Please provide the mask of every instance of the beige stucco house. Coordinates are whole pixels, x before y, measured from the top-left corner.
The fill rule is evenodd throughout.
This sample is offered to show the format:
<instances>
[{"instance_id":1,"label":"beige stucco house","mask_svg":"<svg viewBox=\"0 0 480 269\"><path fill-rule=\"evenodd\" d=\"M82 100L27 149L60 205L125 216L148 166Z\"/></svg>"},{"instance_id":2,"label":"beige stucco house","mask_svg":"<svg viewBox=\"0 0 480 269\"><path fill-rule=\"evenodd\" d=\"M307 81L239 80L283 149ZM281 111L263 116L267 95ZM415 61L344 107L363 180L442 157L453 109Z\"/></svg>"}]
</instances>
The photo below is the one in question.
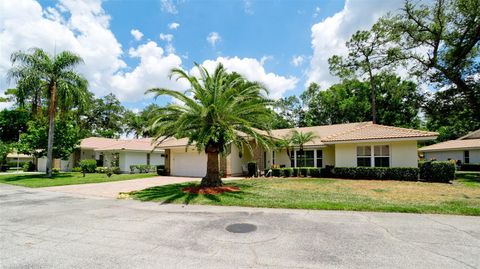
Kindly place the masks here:
<instances>
[{"instance_id":1,"label":"beige stucco house","mask_svg":"<svg viewBox=\"0 0 480 269\"><path fill-rule=\"evenodd\" d=\"M452 160L459 160L463 163L480 163L480 129L479 129L455 140L451 140L428 146L420 148L419 151L423 153L425 160L429 160L433 159L441 161Z\"/></svg>"},{"instance_id":2,"label":"beige stucco house","mask_svg":"<svg viewBox=\"0 0 480 269\"><path fill-rule=\"evenodd\" d=\"M149 165L164 165L164 150L155 148L150 138L134 139L115 139L95 137L90 137L82 140L77 150L72 154L68 160L56 160L53 166L59 168L63 171L70 171L73 167L77 166L80 160L89 159L95 159L97 162L97 166L111 167L113 165L119 167L122 173L126 173L130 172L130 165L148 164ZM45 171L46 167L46 158L40 158L38 161L38 171Z\"/></svg>"},{"instance_id":3,"label":"beige stucco house","mask_svg":"<svg viewBox=\"0 0 480 269\"><path fill-rule=\"evenodd\" d=\"M378 167L418 167L417 141L435 139L438 133L380 125L369 122L353 123L297 128L272 130L269 135L275 139L285 138L295 129L301 132L312 132L317 136L315 140L304 145L304 151L303 156L298 148L294 148L289 154L286 150L272 149L264 149L251 142L254 148L253 153L245 152L241 154L237 148L232 145L228 156L220 157L221 168L226 176L238 176L244 173L249 162L255 161L260 169L270 168L273 164L282 167L323 167L330 165L341 167L355 167L359 166ZM199 152L192 146L187 147L187 139L179 139L169 138L156 147L165 151L165 168L170 175L200 177L205 176L207 159L206 154Z\"/></svg>"}]
</instances>

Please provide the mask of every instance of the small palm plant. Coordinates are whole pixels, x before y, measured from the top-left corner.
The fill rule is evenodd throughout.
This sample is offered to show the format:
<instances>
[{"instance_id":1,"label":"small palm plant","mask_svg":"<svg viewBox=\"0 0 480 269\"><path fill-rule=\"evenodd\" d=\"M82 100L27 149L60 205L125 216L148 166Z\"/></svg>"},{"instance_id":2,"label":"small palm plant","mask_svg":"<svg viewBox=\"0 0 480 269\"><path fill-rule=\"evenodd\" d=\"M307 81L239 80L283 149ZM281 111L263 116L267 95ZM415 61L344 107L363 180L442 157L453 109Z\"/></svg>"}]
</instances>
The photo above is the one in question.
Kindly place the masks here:
<instances>
[{"instance_id":1,"label":"small palm plant","mask_svg":"<svg viewBox=\"0 0 480 269\"><path fill-rule=\"evenodd\" d=\"M300 154L304 157L304 165L306 165L306 156L304 153L304 145L307 143L312 141L318 137L317 135L316 135L312 132L301 132L297 130L293 130L290 135L290 140L293 145L299 147Z\"/></svg>"},{"instance_id":2,"label":"small palm plant","mask_svg":"<svg viewBox=\"0 0 480 269\"><path fill-rule=\"evenodd\" d=\"M180 138L188 138L188 146L193 145L200 151L204 151L207 155L207 171L201 182L200 187L216 187L222 185L219 166L219 155L228 153L229 146L233 144L239 148L241 153L245 148L251 151L250 139L253 139L256 143L265 148L269 148L270 141L261 130L269 130L271 119L271 114L267 106L273 103L266 97L267 91L263 86L257 83L247 81L237 73L228 74L222 64L218 65L212 75L203 67L197 64L196 65L201 77L192 76L180 69L172 69L171 75L188 81L191 89L184 93L168 89L156 88L150 89L146 93L152 93L156 96L169 96L179 101L157 109L152 114L153 121L150 127L156 141L160 143L169 137Z\"/></svg>"}]
</instances>

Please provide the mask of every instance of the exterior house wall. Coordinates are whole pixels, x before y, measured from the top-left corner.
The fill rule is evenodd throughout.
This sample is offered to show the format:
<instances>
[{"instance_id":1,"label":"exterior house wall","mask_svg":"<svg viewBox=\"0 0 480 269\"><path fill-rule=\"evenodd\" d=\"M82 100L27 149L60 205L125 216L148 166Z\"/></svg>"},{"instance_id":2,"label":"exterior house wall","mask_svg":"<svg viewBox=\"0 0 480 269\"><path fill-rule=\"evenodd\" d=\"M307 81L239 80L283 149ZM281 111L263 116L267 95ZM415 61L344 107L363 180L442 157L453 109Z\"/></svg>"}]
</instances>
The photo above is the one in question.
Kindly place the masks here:
<instances>
[{"instance_id":1,"label":"exterior house wall","mask_svg":"<svg viewBox=\"0 0 480 269\"><path fill-rule=\"evenodd\" d=\"M357 146L378 145L390 145L390 167L418 167L417 145L417 141L397 141L395 142L383 142L365 143L361 143L335 144L335 166L340 167L357 167Z\"/></svg>"},{"instance_id":2,"label":"exterior house wall","mask_svg":"<svg viewBox=\"0 0 480 269\"><path fill-rule=\"evenodd\" d=\"M127 161L126 156L126 152L123 152L123 151L119 153L119 167L121 172L130 172L130 165Z\"/></svg>"},{"instance_id":3,"label":"exterior house wall","mask_svg":"<svg viewBox=\"0 0 480 269\"><path fill-rule=\"evenodd\" d=\"M230 154L227 157L229 169L228 169L231 175L234 176L239 176L243 174L243 167L247 165L248 164L248 160L249 154L242 153L242 157L240 159L240 151L236 146L232 145Z\"/></svg>"},{"instance_id":4,"label":"exterior house wall","mask_svg":"<svg viewBox=\"0 0 480 269\"><path fill-rule=\"evenodd\" d=\"M464 163L464 150L450 150L448 151L441 151L425 152L424 155L425 160L429 160L434 159L440 161L447 161L448 159L455 160L461 160L462 163ZM473 150L469 150L470 158L469 164L470 163L480 163L480 149L471 149Z\"/></svg>"},{"instance_id":5,"label":"exterior house wall","mask_svg":"<svg viewBox=\"0 0 480 269\"><path fill-rule=\"evenodd\" d=\"M326 165L334 166L335 164L335 155L336 157L335 151L335 147L333 146L328 146L324 148L323 149L323 167L328 166Z\"/></svg>"}]
</instances>

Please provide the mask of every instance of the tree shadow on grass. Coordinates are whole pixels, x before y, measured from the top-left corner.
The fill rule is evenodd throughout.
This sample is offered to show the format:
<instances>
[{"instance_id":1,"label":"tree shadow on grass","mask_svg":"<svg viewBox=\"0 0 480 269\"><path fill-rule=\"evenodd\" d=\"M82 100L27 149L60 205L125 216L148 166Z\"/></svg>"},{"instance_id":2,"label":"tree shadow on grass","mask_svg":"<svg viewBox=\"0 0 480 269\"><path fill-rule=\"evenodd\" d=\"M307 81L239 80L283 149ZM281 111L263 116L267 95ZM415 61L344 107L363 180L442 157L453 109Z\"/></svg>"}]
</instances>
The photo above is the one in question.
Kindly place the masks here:
<instances>
[{"instance_id":1,"label":"tree shadow on grass","mask_svg":"<svg viewBox=\"0 0 480 269\"><path fill-rule=\"evenodd\" d=\"M19 175L14 174L10 174L8 175L0 175L0 181L9 182L10 182L35 179L50 179L45 174L17 174ZM52 178L51 179L64 178L70 178L74 177L70 174L64 173L60 173L58 174L54 174Z\"/></svg>"},{"instance_id":2,"label":"tree shadow on grass","mask_svg":"<svg viewBox=\"0 0 480 269\"><path fill-rule=\"evenodd\" d=\"M194 183L183 183L179 184L174 184L154 187L138 191L131 192L130 195L136 199L143 201L158 201L165 204L180 202L184 204L189 204L193 201L198 198L203 197L213 202L217 203L221 203L222 199L221 198L222 196L226 197L230 197L238 199L243 199L243 195L247 193L242 190L235 192L226 192L219 194L215 195L211 194L199 194L189 193L182 191L184 188L191 187L195 187L198 185ZM247 186L240 186L244 184L229 184L227 185L237 186L242 189L243 187L247 188Z\"/></svg>"}]
</instances>

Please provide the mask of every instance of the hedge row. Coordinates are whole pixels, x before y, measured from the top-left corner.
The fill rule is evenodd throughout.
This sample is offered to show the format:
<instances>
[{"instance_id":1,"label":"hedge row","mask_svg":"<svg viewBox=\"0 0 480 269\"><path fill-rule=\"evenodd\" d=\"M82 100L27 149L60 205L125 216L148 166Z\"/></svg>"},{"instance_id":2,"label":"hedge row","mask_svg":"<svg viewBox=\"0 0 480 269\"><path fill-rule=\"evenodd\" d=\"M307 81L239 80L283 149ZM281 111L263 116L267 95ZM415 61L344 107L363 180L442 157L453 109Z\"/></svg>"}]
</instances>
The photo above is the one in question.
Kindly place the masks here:
<instances>
[{"instance_id":1,"label":"hedge row","mask_svg":"<svg viewBox=\"0 0 480 269\"><path fill-rule=\"evenodd\" d=\"M157 166L153 165L139 164L135 164L137 165L130 165L130 170L132 174L136 172L142 173L155 172L157 168Z\"/></svg>"},{"instance_id":2,"label":"hedge row","mask_svg":"<svg viewBox=\"0 0 480 269\"><path fill-rule=\"evenodd\" d=\"M461 171L480 171L480 163L474 163L476 164L470 163L468 164L462 164L460 168Z\"/></svg>"},{"instance_id":3,"label":"hedge row","mask_svg":"<svg viewBox=\"0 0 480 269\"><path fill-rule=\"evenodd\" d=\"M369 167L334 167L332 173L332 177L336 178L355 179L367 179L390 180L413 181L417 181L419 177L419 168L403 168Z\"/></svg>"},{"instance_id":4,"label":"hedge row","mask_svg":"<svg viewBox=\"0 0 480 269\"><path fill-rule=\"evenodd\" d=\"M425 162L420 162L419 164L420 174L420 178L426 181L431 182L442 182L447 183L455 178L455 164L451 162L447 161L427 161Z\"/></svg>"},{"instance_id":5,"label":"hedge row","mask_svg":"<svg viewBox=\"0 0 480 269\"><path fill-rule=\"evenodd\" d=\"M293 168L289 167L290 168L278 168L266 169L264 170L265 174L268 178L269 176L278 177L309 177L307 176L314 177L321 177L322 175L322 170L324 170L327 168L307 167L297 167ZM271 170L271 174L267 173Z\"/></svg>"}]
</instances>

